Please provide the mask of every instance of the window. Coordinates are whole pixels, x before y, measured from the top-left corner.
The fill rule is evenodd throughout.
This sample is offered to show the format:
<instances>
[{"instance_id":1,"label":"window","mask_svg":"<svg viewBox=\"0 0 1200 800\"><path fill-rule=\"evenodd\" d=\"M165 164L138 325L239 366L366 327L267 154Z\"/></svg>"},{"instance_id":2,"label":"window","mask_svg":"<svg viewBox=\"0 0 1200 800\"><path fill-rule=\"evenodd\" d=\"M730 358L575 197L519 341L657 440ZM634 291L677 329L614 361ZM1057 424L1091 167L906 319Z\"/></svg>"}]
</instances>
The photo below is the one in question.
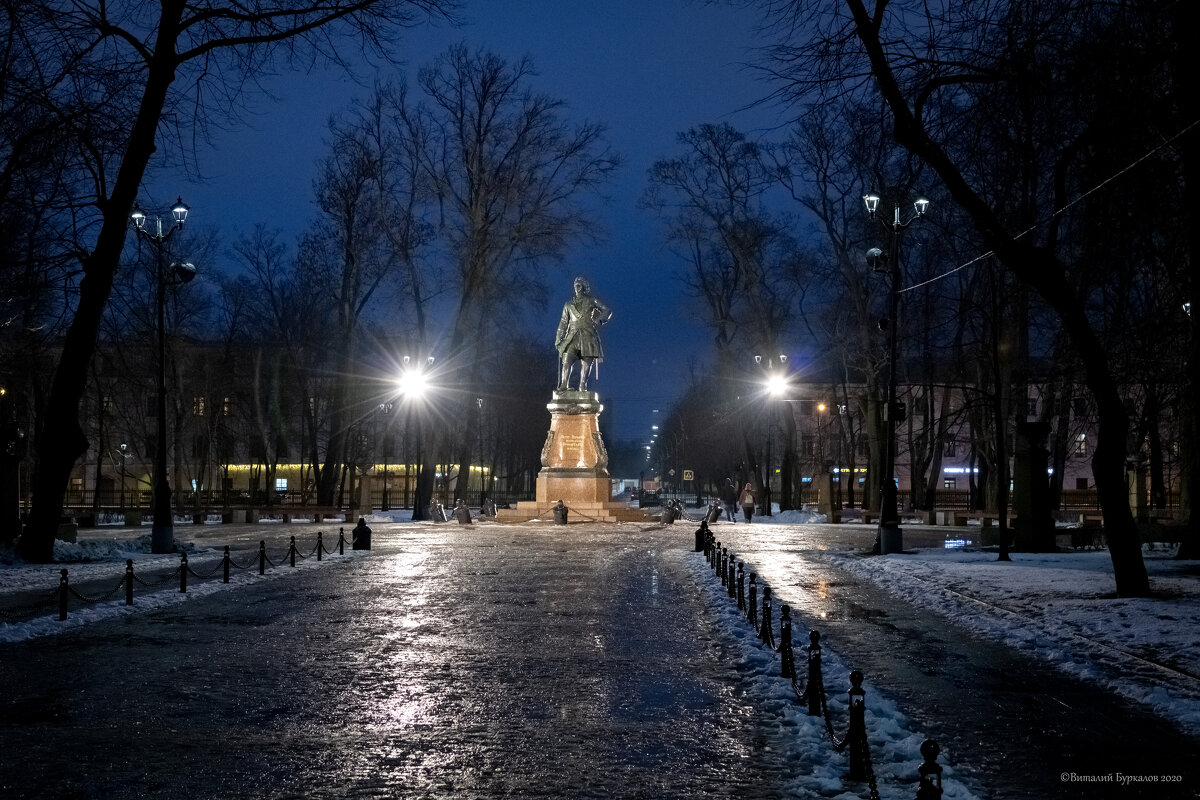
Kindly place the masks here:
<instances>
[{"instance_id":1,"label":"window","mask_svg":"<svg viewBox=\"0 0 1200 800\"><path fill-rule=\"evenodd\" d=\"M287 478L275 478L275 488L277 492L287 492Z\"/></svg>"},{"instance_id":2,"label":"window","mask_svg":"<svg viewBox=\"0 0 1200 800\"><path fill-rule=\"evenodd\" d=\"M947 439L943 445L943 456L949 458L955 458L957 455L957 443L955 439Z\"/></svg>"},{"instance_id":3,"label":"window","mask_svg":"<svg viewBox=\"0 0 1200 800\"><path fill-rule=\"evenodd\" d=\"M1076 484L1075 488L1080 491L1084 491L1089 489L1088 480L1085 476L1084 478L1076 478Z\"/></svg>"},{"instance_id":4,"label":"window","mask_svg":"<svg viewBox=\"0 0 1200 800\"><path fill-rule=\"evenodd\" d=\"M1077 439L1076 452L1079 455L1086 455L1088 451L1087 444L1086 434L1079 434Z\"/></svg>"},{"instance_id":5,"label":"window","mask_svg":"<svg viewBox=\"0 0 1200 800\"><path fill-rule=\"evenodd\" d=\"M811 400L801 400L799 403L799 410L801 415L806 416L813 416L815 413L815 402Z\"/></svg>"},{"instance_id":6,"label":"window","mask_svg":"<svg viewBox=\"0 0 1200 800\"><path fill-rule=\"evenodd\" d=\"M203 395L198 395L193 398L193 415L197 417L201 417L205 416L205 399Z\"/></svg>"},{"instance_id":7,"label":"window","mask_svg":"<svg viewBox=\"0 0 1200 800\"><path fill-rule=\"evenodd\" d=\"M1036 416L1038 412L1038 398L1027 398L1027 410L1026 412L1027 416Z\"/></svg>"},{"instance_id":8,"label":"window","mask_svg":"<svg viewBox=\"0 0 1200 800\"><path fill-rule=\"evenodd\" d=\"M861 457L868 458L870 454L869 438L865 435L860 435L858 439L858 455Z\"/></svg>"},{"instance_id":9,"label":"window","mask_svg":"<svg viewBox=\"0 0 1200 800\"><path fill-rule=\"evenodd\" d=\"M192 438L192 447L191 458L198 459L205 457L208 447L207 436L199 435Z\"/></svg>"},{"instance_id":10,"label":"window","mask_svg":"<svg viewBox=\"0 0 1200 800\"><path fill-rule=\"evenodd\" d=\"M815 448L815 436L809 433L801 434L800 447L801 455L810 457L815 455L816 446Z\"/></svg>"},{"instance_id":11,"label":"window","mask_svg":"<svg viewBox=\"0 0 1200 800\"><path fill-rule=\"evenodd\" d=\"M232 416L233 410L233 399L230 395L223 398L222 409L222 415L226 417Z\"/></svg>"},{"instance_id":12,"label":"window","mask_svg":"<svg viewBox=\"0 0 1200 800\"><path fill-rule=\"evenodd\" d=\"M944 478L944 488L948 490L956 490L956 484L957 478Z\"/></svg>"},{"instance_id":13,"label":"window","mask_svg":"<svg viewBox=\"0 0 1200 800\"><path fill-rule=\"evenodd\" d=\"M1076 397L1073 401L1073 409L1075 417L1080 418L1088 417L1088 405L1085 397Z\"/></svg>"}]
</instances>

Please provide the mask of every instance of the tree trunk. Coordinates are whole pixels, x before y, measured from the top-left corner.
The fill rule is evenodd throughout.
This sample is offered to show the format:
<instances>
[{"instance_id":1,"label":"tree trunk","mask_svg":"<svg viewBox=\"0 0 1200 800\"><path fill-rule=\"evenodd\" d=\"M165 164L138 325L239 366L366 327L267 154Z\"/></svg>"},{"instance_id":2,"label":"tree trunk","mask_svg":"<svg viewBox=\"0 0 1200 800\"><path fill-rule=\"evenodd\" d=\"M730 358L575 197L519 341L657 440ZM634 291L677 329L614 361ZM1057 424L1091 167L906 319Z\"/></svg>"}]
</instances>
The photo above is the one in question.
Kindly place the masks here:
<instances>
[{"instance_id":1,"label":"tree trunk","mask_svg":"<svg viewBox=\"0 0 1200 800\"><path fill-rule=\"evenodd\" d=\"M175 76L174 47L184 3L164 4L153 55L150 60L143 95L111 194L103 205L103 220L95 248L84 260L78 305L67 332L43 416L51 422L41 428L37 444L38 456L32 480L32 509L17 551L28 561L45 564L53 559L53 544L64 505L64 498L74 464L89 445L79 422L80 405L100 326L125 241L129 216L149 160L155 149L155 137L169 88Z\"/></svg>"},{"instance_id":2,"label":"tree trunk","mask_svg":"<svg viewBox=\"0 0 1200 800\"><path fill-rule=\"evenodd\" d=\"M1021 281L1035 290L1057 315L1083 363L1085 383L1096 398L1099 418L1098 438L1093 467L1118 594L1125 596L1146 596L1150 590L1138 533L1128 503L1124 467L1128 420L1116 382L1109 370L1104 348L1091 327L1083 306L1067 284L1063 266L1054 255L1041 247L1019 241L1008 232L983 198L972 188L948 154L934 141L914 114L893 73L876 28L860 0L846 0L855 20L856 32L865 47L879 89L893 114L896 140L937 172L954 201L971 217L984 242Z\"/></svg>"}]
</instances>

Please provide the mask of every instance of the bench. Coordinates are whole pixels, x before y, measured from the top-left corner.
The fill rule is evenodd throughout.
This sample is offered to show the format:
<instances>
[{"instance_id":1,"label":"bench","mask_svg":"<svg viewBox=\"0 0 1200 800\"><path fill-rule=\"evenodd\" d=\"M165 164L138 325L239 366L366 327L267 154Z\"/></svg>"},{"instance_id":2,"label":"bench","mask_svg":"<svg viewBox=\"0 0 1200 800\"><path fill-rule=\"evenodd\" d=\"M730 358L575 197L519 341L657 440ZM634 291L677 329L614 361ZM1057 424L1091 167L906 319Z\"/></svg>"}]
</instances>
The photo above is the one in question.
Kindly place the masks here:
<instances>
[{"instance_id":1,"label":"bench","mask_svg":"<svg viewBox=\"0 0 1200 800\"><path fill-rule=\"evenodd\" d=\"M982 528L989 528L999 523L999 514L991 512L970 512L956 511L954 512L946 512L953 517L953 524L956 526L966 526L972 521L978 520Z\"/></svg>"}]
</instances>

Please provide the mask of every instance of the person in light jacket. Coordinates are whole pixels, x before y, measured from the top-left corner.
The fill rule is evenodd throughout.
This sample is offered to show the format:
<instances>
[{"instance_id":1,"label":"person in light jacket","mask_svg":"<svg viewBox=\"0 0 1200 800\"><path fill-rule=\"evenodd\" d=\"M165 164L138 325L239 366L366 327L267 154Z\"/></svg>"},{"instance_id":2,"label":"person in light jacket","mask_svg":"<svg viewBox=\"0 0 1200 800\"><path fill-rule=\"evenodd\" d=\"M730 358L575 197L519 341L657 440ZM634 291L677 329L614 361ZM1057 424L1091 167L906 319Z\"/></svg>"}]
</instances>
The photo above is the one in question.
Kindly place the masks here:
<instances>
[{"instance_id":1,"label":"person in light jacket","mask_svg":"<svg viewBox=\"0 0 1200 800\"><path fill-rule=\"evenodd\" d=\"M751 522L755 507L755 496L752 484L747 483L740 494L738 501L742 508L744 518L747 523Z\"/></svg>"}]
</instances>

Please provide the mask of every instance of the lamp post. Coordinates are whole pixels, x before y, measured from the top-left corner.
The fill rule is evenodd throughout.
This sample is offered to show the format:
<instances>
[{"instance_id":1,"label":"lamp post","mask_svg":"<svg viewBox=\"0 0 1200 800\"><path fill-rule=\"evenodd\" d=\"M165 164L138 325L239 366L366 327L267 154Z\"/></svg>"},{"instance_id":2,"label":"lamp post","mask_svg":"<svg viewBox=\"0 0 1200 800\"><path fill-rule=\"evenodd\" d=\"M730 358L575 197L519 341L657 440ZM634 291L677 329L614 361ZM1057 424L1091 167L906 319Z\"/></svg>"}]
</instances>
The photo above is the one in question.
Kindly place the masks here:
<instances>
[{"instance_id":1,"label":"lamp post","mask_svg":"<svg viewBox=\"0 0 1200 800\"><path fill-rule=\"evenodd\" d=\"M176 280L168 281L164 267L164 254L166 243L184 225L190 208L179 198L171 209L173 223L164 231L162 217L155 217L154 231L146 230L147 216L136 204L130 218L135 227L136 235L153 243L156 251L156 301L158 349L157 380L157 422L153 485L153 520L151 545L152 553L169 553L174 551L173 522L170 499L170 487L167 479L166 430L165 335L164 289L169 283L175 285L188 282L195 276L195 265L175 262L171 264Z\"/></svg>"},{"instance_id":2,"label":"lamp post","mask_svg":"<svg viewBox=\"0 0 1200 800\"><path fill-rule=\"evenodd\" d=\"M788 358L786 354L781 353L775 357L754 356L756 364L761 367L765 366L766 374L764 378L764 385L770 400L782 398L788 393L789 383L786 365ZM771 481L773 472L772 455L774 416L768 416L766 461L764 495L764 502L761 513L765 516L772 516L772 498Z\"/></svg>"},{"instance_id":3,"label":"lamp post","mask_svg":"<svg viewBox=\"0 0 1200 800\"><path fill-rule=\"evenodd\" d=\"M877 221L889 232L889 251L886 255L878 248L871 248L867 254L868 265L875 271L888 272L890 280L890 310L886 324L889 338L888 381L885 413L885 452L879 524L873 553L884 554L902 552L903 546L898 507L898 490L895 473L896 439L896 427L900 420L901 409L896 399L897 381L898 326L900 265L900 243L903 231L928 211L929 201L921 196L914 203L914 214L907 220L902 220L900 205L895 203L893 219L888 222L876 216L881 198L873 191L863 197L870 220Z\"/></svg>"},{"instance_id":4,"label":"lamp post","mask_svg":"<svg viewBox=\"0 0 1200 800\"><path fill-rule=\"evenodd\" d=\"M123 442L119 446L121 456L120 471L121 482L120 497L120 510L123 514L125 510L125 485L126 481L125 472L125 462L128 445Z\"/></svg>"},{"instance_id":5,"label":"lamp post","mask_svg":"<svg viewBox=\"0 0 1200 800\"><path fill-rule=\"evenodd\" d=\"M423 359L416 359L405 355L402 360L403 365L397 381L397 391L407 409L409 427L412 427L413 417L416 417L416 435L407 437L416 441L416 452L414 462L416 469L416 484L413 496L412 513L411 520L418 521L428 519L427 509L422 502L423 486L428 477L423 463L422 440L422 418L419 409L414 409L414 405L423 398L429 387L429 373L435 361L434 355ZM406 468L406 487L408 482L407 467Z\"/></svg>"},{"instance_id":6,"label":"lamp post","mask_svg":"<svg viewBox=\"0 0 1200 800\"><path fill-rule=\"evenodd\" d=\"M378 407L383 418L383 434L381 438L381 447L383 451L383 484L381 506L381 511L390 511L389 484L389 466L388 462L391 448L390 441L390 427L389 423L390 415L394 405L392 402L381 402Z\"/></svg>"},{"instance_id":7,"label":"lamp post","mask_svg":"<svg viewBox=\"0 0 1200 800\"><path fill-rule=\"evenodd\" d=\"M486 491L486 486L484 466L484 429L483 425L484 421L483 411L484 407L484 398L478 396L476 400L478 415L479 452L480 507L482 508L484 504Z\"/></svg>"}]
</instances>

